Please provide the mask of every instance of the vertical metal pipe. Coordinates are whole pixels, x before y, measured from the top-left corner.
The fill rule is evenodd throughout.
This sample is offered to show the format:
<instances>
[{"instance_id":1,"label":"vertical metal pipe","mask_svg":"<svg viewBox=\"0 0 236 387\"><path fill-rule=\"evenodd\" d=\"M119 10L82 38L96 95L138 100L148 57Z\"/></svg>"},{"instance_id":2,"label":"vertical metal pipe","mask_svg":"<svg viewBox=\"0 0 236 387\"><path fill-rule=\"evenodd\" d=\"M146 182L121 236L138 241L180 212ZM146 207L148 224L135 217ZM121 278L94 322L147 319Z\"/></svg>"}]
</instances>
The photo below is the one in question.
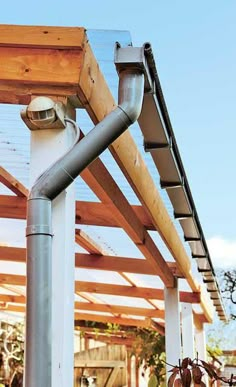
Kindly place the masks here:
<instances>
[{"instance_id":1,"label":"vertical metal pipe","mask_svg":"<svg viewBox=\"0 0 236 387\"><path fill-rule=\"evenodd\" d=\"M52 258L51 254L52 248L51 211L51 201L47 199L33 199L28 201L28 211L26 235L27 237L27 298L26 321L26 348L25 361L27 366L25 372L25 386L30 387L35 387L50 386L51 374L51 297L52 293L51 284L51 273L52 267L51 262Z\"/></svg>"}]
</instances>

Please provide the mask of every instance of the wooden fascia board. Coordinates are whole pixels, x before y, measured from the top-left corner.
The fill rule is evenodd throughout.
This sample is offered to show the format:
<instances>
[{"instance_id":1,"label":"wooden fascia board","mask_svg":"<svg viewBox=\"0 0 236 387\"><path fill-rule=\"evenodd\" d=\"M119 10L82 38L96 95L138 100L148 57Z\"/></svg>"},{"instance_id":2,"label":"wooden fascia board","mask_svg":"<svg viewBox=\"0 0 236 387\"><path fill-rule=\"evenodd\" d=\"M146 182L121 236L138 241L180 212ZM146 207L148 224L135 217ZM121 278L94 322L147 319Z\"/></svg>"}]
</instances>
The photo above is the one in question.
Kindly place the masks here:
<instances>
[{"instance_id":1,"label":"wooden fascia board","mask_svg":"<svg viewBox=\"0 0 236 387\"><path fill-rule=\"evenodd\" d=\"M82 50L84 45L85 27L68 27L46 26L38 26L18 25L0 24L0 47L19 47L42 48L65 49L78 49Z\"/></svg>"},{"instance_id":2,"label":"wooden fascia board","mask_svg":"<svg viewBox=\"0 0 236 387\"><path fill-rule=\"evenodd\" d=\"M74 89L78 87L79 73L80 73L84 57L84 53L80 49L76 50L64 49L39 48L23 47L0 47L0 55L1 59L0 66L0 83L7 83L15 85L24 90L24 85L30 85L34 94L33 86L44 85L48 85L48 90L47 94L51 94L50 89L52 85L64 87L65 86L71 86L74 94ZM0 100L1 103L6 101Z\"/></svg>"},{"instance_id":3,"label":"wooden fascia board","mask_svg":"<svg viewBox=\"0 0 236 387\"><path fill-rule=\"evenodd\" d=\"M32 26L0 25L0 103L6 103L25 104L29 103L32 95L43 95L56 96L77 97L77 91L79 86L80 72L84 64L86 48L88 45L85 29L78 27L54 27ZM76 101L77 106L81 105L78 97Z\"/></svg>"}]
</instances>

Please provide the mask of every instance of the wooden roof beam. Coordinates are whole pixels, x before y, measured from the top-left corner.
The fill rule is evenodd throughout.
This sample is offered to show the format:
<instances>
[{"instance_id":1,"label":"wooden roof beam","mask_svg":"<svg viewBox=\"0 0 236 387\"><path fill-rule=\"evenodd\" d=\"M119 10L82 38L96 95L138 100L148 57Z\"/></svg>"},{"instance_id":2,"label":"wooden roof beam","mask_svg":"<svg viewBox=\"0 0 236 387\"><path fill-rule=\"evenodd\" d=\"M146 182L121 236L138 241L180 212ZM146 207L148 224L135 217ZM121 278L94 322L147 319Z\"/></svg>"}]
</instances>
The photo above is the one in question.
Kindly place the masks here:
<instances>
[{"instance_id":1,"label":"wooden roof beam","mask_svg":"<svg viewBox=\"0 0 236 387\"><path fill-rule=\"evenodd\" d=\"M113 314L123 314L133 316L131 315L158 318L164 319L165 314L164 311L165 310L146 308L134 307L115 305L99 304L89 303L79 302L75 302L75 308L79 310L88 311L105 312Z\"/></svg>"},{"instance_id":2,"label":"wooden roof beam","mask_svg":"<svg viewBox=\"0 0 236 387\"><path fill-rule=\"evenodd\" d=\"M20 219L26 219L26 198L24 197L5 195L0 195L0 216L1 218Z\"/></svg>"},{"instance_id":3,"label":"wooden roof beam","mask_svg":"<svg viewBox=\"0 0 236 387\"><path fill-rule=\"evenodd\" d=\"M111 210L108 205L98 202L76 201L76 216L75 223L79 224L100 226L111 227L121 227L113 216ZM8 195L0 195L0 217L4 218L21 219L26 219L26 198L22 198ZM146 229L151 230L155 229L150 219L146 214L144 209L140 206L136 205L132 205L133 210L139 219Z\"/></svg>"},{"instance_id":4,"label":"wooden roof beam","mask_svg":"<svg viewBox=\"0 0 236 387\"><path fill-rule=\"evenodd\" d=\"M108 322L113 324L129 326L134 326L146 328L150 328L151 324L150 319L142 319L144 320L131 318L117 317L100 315L96 314L82 313L75 313L75 320L85 320L90 321L107 323Z\"/></svg>"},{"instance_id":5,"label":"wooden roof beam","mask_svg":"<svg viewBox=\"0 0 236 387\"><path fill-rule=\"evenodd\" d=\"M154 275L158 275L158 274L148 261L144 259L123 257L107 255L83 254L77 253L75 256L75 266L79 268L84 268L98 270L113 271L120 272L137 274ZM167 264L173 272L175 276L180 277L183 275L178 272L175 263L167 262ZM1 247L0 249L0 258L1 256Z\"/></svg>"},{"instance_id":6,"label":"wooden roof beam","mask_svg":"<svg viewBox=\"0 0 236 387\"><path fill-rule=\"evenodd\" d=\"M121 227L113 213L109 205L105 203L99 202L77 201L76 204L76 223L79 224L91 225L111 227ZM151 230L156 230L150 218L145 211L140 205L132 205L132 209L137 217L145 227L146 229Z\"/></svg>"},{"instance_id":7,"label":"wooden roof beam","mask_svg":"<svg viewBox=\"0 0 236 387\"><path fill-rule=\"evenodd\" d=\"M148 299L164 300L163 290L161 289L150 288L129 286L98 283L93 282L75 281L75 292L78 293L82 292L102 294L119 295L117 296L134 297ZM26 277L21 275L5 274L0 274L0 284L14 285L25 286L26 282ZM190 293L180 291L180 301L183 302L199 303L199 293Z\"/></svg>"},{"instance_id":8,"label":"wooden roof beam","mask_svg":"<svg viewBox=\"0 0 236 387\"><path fill-rule=\"evenodd\" d=\"M118 285L91 282L79 281L75 281L75 290L77 293L82 292L86 292L98 294L105 294L121 296L130 297L134 297L148 299L164 300L164 293L162 289L151 288L139 287L137 288L132 286ZM180 291L180 301L183 302L200 303L200 298L199 293L191 293Z\"/></svg>"},{"instance_id":9,"label":"wooden roof beam","mask_svg":"<svg viewBox=\"0 0 236 387\"><path fill-rule=\"evenodd\" d=\"M104 312L112 314L120 314L149 317L158 318L164 318L164 310L153 309L149 308L144 308L124 306L101 304L82 302L75 301L75 309L78 310L89 311ZM0 304L21 304L25 304L26 300L24 296L14 296L10 295L0 294Z\"/></svg>"},{"instance_id":10,"label":"wooden roof beam","mask_svg":"<svg viewBox=\"0 0 236 387\"><path fill-rule=\"evenodd\" d=\"M98 322L105 323L109 322L115 324L132 327L133 326L147 328L151 328L151 327L156 330L155 326L152 327L152 322L153 321L148 318L141 320L142 319L131 318L117 317L100 315L96 314L81 313L75 312L74 316L75 320L75 326L77 325L78 321L78 320L82 320ZM8 304L5 306L0 304L0 310L5 311L11 312L15 312L25 314L26 309L25 306L20 305Z\"/></svg>"},{"instance_id":11,"label":"wooden roof beam","mask_svg":"<svg viewBox=\"0 0 236 387\"><path fill-rule=\"evenodd\" d=\"M122 257L107 255L90 254L82 253L75 253L75 268L85 268L95 270L100 270L120 272L131 273L135 274L158 275L158 272L156 273L151 265L145 259L131 258ZM0 245L0 260L6 261L19 262L26 263L26 249L24 248L3 246ZM97 245L93 245L90 238L89 239L87 235L86 240L86 244L89 240L90 245L86 247L90 249L99 252L99 248ZM167 262L170 269L174 271L176 276L181 276L181 273L177 273L175 264L171 262Z\"/></svg>"}]
</instances>

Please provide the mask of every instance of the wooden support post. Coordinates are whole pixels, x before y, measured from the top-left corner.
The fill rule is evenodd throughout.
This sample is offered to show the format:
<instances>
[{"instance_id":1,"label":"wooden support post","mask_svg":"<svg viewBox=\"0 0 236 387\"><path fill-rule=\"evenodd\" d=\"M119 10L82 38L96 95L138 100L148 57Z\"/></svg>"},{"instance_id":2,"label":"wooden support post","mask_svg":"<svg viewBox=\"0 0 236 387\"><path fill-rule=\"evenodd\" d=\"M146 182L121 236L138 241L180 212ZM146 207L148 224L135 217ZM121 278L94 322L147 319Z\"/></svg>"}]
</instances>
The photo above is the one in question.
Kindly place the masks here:
<instances>
[{"instance_id":1,"label":"wooden support post","mask_svg":"<svg viewBox=\"0 0 236 387\"><path fill-rule=\"evenodd\" d=\"M169 364L174 365L178 365L179 359L181 359L181 346L180 323L180 313L179 300L178 281L176 278L176 286L173 288L165 288L164 292L165 300L165 328L166 356L166 360ZM167 372L173 367L167 365L166 372ZM169 376L168 372L167 377Z\"/></svg>"},{"instance_id":2,"label":"wooden support post","mask_svg":"<svg viewBox=\"0 0 236 387\"><path fill-rule=\"evenodd\" d=\"M183 303L182 306L182 342L183 354L183 358L188 357L192 359L195 358L194 337L194 330L192 304Z\"/></svg>"},{"instance_id":3,"label":"wooden support post","mask_svg":"<svg viewBox=\"0 0 236 387\"><path fill-rule=\"evenodd\" d=\"M207 361L206 344L205 334L204 325L203 323L197 323L195 327L195 343L196 351L198 355L198 358L202 360ZM209 385L208 378L209 377L205 376L203 381L205 382L206 386L208 386Z\"/></svg>"},{"instance_id":4,"label":"wooden support post","mask_svg":"<svg viewBox=\"0 0 236 387\"><path fill-rule=\"evenodd\" d=\"M139 362L137 354L135 357L135 387L139 387Z\"/></svg>"},{"instance_id":5,"label":"wooden support post","mask_svg":"<svg viewBox=\"0 0 236 387\"><path fill-rule=\"evenodd\" d=\"M127 348L127 357L126 362L127 378L126 376L127 383L127 387L132 387L131 378L132 371L131 360L131 354L129 348Z\"/></svg>"},{"instance_id":6,"label":"wooden support post","mask_svg":"<svg viewBox=\"0 0 236 387\"><path fill-rule=\"evenodd\" d=\"M130 352L131 360L131 385L132 387L136 386L136 358L133 354L132 357Z\"/></svg>"},{"instance_id":7,"label":"wooden support post","mask_svg":"<svg viewBox=\"0 0 236 387\"><path fill-rule=\"evenodd\" d=\"M198 324L198 325L195 329L195 337L196 351L198 354L198 358L203 360L206 361L206 342L205 337L204 324Z\"/></svg>"},{"instance_id":8,"label":"wooden support post","mask_svg":"<svg viewBox=\"0 0 236 387\"><path fill-rule=\"evenodd\" d=\"M52 252L52 325L51 329L52 351L52 382L51 387L73 386L73 371L74 353L73 349L74 315L74 230L75 208L74 188L71 185L67 190L63 192L53 201L52 208L53 243ZM68 125L66 129L61 129L41 130L31 131L31 157L30 174L31 186L38 176L69 149L74 137L74 132ZM74 109L67 107L67 115L75 119Z\"/></svg>"}]
</instances>

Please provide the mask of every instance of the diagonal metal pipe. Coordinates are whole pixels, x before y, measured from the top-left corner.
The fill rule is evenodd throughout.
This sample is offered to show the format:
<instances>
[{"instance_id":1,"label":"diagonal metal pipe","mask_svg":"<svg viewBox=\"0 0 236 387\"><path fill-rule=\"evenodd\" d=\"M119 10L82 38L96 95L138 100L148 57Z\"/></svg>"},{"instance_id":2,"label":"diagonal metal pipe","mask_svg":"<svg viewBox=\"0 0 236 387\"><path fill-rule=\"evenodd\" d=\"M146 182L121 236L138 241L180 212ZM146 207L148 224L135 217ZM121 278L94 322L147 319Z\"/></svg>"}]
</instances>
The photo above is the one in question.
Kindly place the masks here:
<instances>
[{"instance_id":1,"label":"diagonal metal pipe","mask_svg":"<svg viewBox=\"0 0 236 387\"><path fill-rule=\"evenodd\" d=\"M99 123L80 141L73 146L63 157L58 160L41 175L32 188L29 196L27 210L27 227L26 231L27 241L27 301L26 326L25 387L52 387L51 375L52 361L51 355L52 351L51 344L51 320L52 290L51 286L52 278L52 239L53 235L51 222L52 216L51 202L73 182L76 177L91 163L138 118L141 111L144 91L144 75L142 71L134 68L121 71L119 75L119 90L118 107L108 115Z\"/></svg>"}]
</instances>

